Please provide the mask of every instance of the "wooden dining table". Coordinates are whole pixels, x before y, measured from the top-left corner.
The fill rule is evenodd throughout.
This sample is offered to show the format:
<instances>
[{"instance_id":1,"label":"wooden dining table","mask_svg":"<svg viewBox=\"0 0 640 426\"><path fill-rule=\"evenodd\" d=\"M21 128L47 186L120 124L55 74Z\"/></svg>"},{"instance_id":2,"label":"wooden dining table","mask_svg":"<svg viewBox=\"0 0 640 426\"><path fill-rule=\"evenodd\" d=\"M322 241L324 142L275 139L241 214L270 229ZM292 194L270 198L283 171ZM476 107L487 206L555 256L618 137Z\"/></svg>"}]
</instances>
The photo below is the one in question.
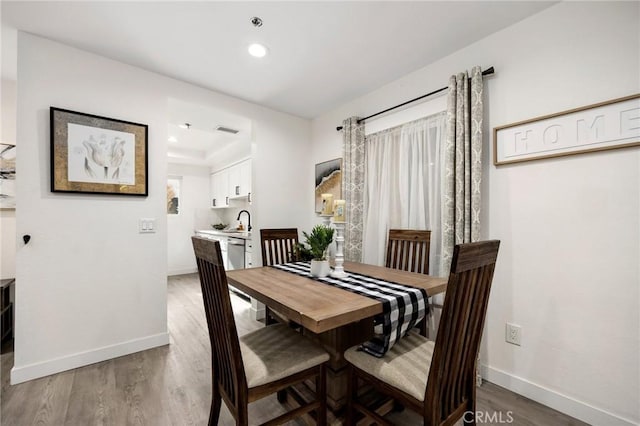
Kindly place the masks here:
<instances>
[{"instance_id":1,"label":"wooden dining table","mask_svg":"<svg viewBox=\"0 0 640 426\"><path fill-rule=\"evenodd\" d=\"M239 289L302 326L304 334L323 345L330 355L327 371L327 404L334 413L338 411L346 404L347 378L347 364L343 355L345 350L352 346L363 343L373 337L373 316L383 313L382 303L374 299L356 294L303 276L272 267L271 266L227 271L229 284ZM344 262L344 268L346 272L361 274L405 285L422 288L430 296L444 292L446 288L447 280L443 278L403 271L384 267L353 262Z\"/></svg>"}]
</instances>

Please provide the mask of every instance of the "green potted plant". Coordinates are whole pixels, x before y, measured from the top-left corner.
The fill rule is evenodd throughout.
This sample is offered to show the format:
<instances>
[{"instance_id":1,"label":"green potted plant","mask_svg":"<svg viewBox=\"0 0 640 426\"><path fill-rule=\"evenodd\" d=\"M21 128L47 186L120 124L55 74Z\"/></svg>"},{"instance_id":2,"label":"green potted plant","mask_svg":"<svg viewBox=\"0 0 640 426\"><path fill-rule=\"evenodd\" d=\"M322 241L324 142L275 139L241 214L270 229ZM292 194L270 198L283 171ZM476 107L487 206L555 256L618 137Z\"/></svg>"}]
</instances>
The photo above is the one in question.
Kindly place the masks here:
<instances>
[{"instance_id":1,"label":"green potted plant","mask_svg":"<svg viewBox=\"0 0 640 426\"><path fill-rule=\"evenodd\" d=\"M308 245L312 256L311 265L311 275L317 277L325 277L330 273L330 268L327 256L328 247L333 242L334 229L326 226L322 224L318 224L312 229L311 233L303 232L306 244Z\"/></svg>"},{"instance_id":2,"label":"green potted plant","mask_svg":"<svg viewBox=\"0 0 640 426\"><path fill-rule=\"evenodd\" d=\"M294 245L293 250L293 258L295 262L302 261L312 261L313 257L311 250L302 243L299 242Z\"/></svg>"}]
</instances>

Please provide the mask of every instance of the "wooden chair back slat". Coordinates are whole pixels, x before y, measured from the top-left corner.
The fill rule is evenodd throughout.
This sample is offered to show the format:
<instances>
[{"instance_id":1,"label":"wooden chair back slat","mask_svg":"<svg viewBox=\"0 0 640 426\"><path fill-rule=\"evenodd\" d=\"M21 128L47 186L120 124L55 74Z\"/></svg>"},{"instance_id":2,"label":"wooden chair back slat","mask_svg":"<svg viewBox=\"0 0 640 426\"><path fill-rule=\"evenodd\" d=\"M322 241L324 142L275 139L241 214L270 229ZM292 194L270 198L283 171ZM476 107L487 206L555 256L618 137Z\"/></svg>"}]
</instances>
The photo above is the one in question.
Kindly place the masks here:
<instances>
[{"instance_id":1,"label":"wooden chair back slat","mask_svg":"<svg viewBox=\"0 0 640 426\"><path fill-rule=\"evenodd\" d=\"M224 268L220 246L218 241L196 237L192 237L192 241L196 258L201 285L203 299L211 347L213 384L218 384L220 392L231 406L231 410L237 412L238 407L247 406L247 389L245 372L240 350L236 325L231 304L226 274Z\"/></svg>"},{"instance_id":2,"label":"wooden chair back slat","mask_svg":"<svg viewBox=\"0 0 640 426\"><path fill-rule=\"evenodd\" d=\"M409 230L391 229L389 231L386 254L386 267L424 274L428 274L429 270L430 237L431 231L425 230Z\"/></svg>"},{"instance_id":3,"label":"wooden chair back slat","mask_svg":"<svg viewBox=\"0 0 640 426\"><path fill-rule=\"evenodd\" d=\"M279 229L260 229L261 241L261 249L263 262L263 266L268 266L296 261L295 252L295 247L298 242L298 232L297 228L281 228Z\"/></svg>"},{"instance_id":4,"label":"wooden chair back slat","mask_svg":"<svg viewBox=\"0 0 640 426\"><path fill-rule=\"evenodd\" d=\"M475 404L475 380L476 362L485 319L489 296L499 245L499 241L494 240L460 245L455 247L446 295L437 336L427 384L425 400L425 419L429 418L433 424L447 423L464 411L475 409L469 405Z\"/></svg>"}]
</instances>

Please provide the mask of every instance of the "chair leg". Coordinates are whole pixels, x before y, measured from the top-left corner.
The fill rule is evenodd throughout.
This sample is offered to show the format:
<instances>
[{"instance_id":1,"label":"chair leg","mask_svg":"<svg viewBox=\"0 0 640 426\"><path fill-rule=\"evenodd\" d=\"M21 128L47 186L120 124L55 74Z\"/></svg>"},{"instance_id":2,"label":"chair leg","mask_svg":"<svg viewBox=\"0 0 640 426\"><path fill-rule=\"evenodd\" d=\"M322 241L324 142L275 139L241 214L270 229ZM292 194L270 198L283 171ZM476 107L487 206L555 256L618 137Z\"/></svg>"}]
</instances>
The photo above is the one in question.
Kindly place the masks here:
<instances>
[{"instance_id":1,"label":"chair leg","mask_svg":"<svg viewBox=\"0 0 640 426\"><path fill-rule=\"evenodd\" d=\"M394 400L393 404L392 411L397 412L401 412L405 410L405 406L403 404L396 400Z\"/></svg>"},{"instance_id":2,"label":"chair leg","mask_svg":"<svg viewBox=\"0 0 640 426\"><path fill-rule=\"evenodd\" d=\"M221 397L214 383L214 389L213 393L209 419L208 424L210 426L216 426L218 423L221 407Z\"/></svg>"},{"instance_id":3,"label":"chair leg","mask_svg":"<svg viewBox=\"0 0 640 426\"><path fill-rule=\"evenodd\" d=\"M475 417L475 411L466 411L462 417L463 425L476 425Z\"/></svg>"},{"instance_id":4,"label":"chair leg","mask_svg":"<svg viewBox=\"0 0 640 426\"><path fill-rule=\"evenodd\" d=\"M462 419L464 425L476 425L476 414L475 391L475 387L473 385L472 394L468 400L466 405L467 405L465 414L464 414ZM475 379L474 384L475 386Z\"/></svg>"},{"instance_id":5,"label":"chair leg","mask_svg":"<svg viewBox=\"0 0 640 426\"><path fill-rule=\"evenodd\" d=\"M239 407L238 412L238 416L236 420L236 425L239 426L248 426L249 422L248 417L248 408L246 404L242 407Z\"/></svg>"},{"instance_id":6,"label":"chair leg","mask_svg":"<svg viewBox=\"0 0 640 426\"><path fill-rule=\"evenodd\" d=\"M266 326L271 325L277 323L277 319L276 321L271 314L271 311L268 306L265 306L265 324Z\"/></svg>"},{"instance_id":7,"label":"chair leg","mask_svg":"<svg viewBox=\"0 0 640 426\"><path fill-rule=\"evenodd\" d=\"M320 405L317 411L317 425L322 426L327 425L327 418L326 377L326 368L324 364L319 367L319 374L316 380L316 397L319 401Z\"/></svg>"},{"instance_id":8,"label":"chair leg","mask_svg":"<svg viewBox=\"0 0 640 426\"><path fill-rule=\"evenodd\" d=\"M420 334L421 335L425 337L429 337L428 320L428 315L425 315L421 320L418 326Z\"/></svg>"},{"instance_id":9,"label":"chair leg","mask_svg":"<svg viewBox=\"0 0 640 426\"><path fill-rule=\"evenodd\" d=\"M348 367L347 398L347 406L346 425L350 426L355 424L355 419L354 404L357 399L357 378L353 368L350 364Z\"/></svg>"}]
</instances>

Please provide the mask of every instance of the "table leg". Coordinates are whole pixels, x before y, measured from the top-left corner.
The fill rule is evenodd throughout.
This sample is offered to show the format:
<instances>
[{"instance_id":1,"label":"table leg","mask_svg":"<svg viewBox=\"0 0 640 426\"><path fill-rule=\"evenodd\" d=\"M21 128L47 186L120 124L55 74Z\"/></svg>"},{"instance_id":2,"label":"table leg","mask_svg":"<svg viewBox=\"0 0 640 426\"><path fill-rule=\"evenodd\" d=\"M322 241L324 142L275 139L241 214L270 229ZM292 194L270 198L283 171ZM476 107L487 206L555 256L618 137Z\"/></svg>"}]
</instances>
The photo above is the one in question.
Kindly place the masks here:
<instances>
[{"instance_id":1,"label":"table leg","mask_svg":"<svg viewBox=\"0 0 640 426\"><path fill-rule=\"evenodd\" d=\"M346 404L347 396L347 381L348 371L347 362L344 358L344 352L349 348L369 340L373 337L373 318L368 318L357 322L348 324L344 326L316 335L305 330L305 334L318 341L328 352L330 357L327 367L327 404L329 409L335 414L341 411Z\"/></svg>"}]
</instances>

